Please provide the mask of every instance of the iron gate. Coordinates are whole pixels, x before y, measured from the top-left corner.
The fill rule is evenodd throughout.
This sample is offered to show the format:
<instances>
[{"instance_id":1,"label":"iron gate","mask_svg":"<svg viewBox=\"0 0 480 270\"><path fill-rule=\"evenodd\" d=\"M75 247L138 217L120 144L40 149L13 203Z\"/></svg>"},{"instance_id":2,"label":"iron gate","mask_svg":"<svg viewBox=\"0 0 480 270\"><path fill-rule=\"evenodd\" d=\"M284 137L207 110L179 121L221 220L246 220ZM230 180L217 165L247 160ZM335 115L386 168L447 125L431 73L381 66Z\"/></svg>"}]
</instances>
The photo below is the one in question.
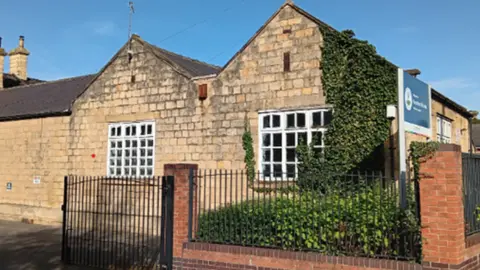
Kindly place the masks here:
<instances>
[{"instance_id":1,"label":"iron gate","mask_svg":"<svg viewBox=\"0 0 480 270\"><path fill-rule=\"evenodd\" d=\"M172 269L173 247L173 197L174 181L173 176L144 178L92 177L66 176L64 180L63 224L62 247L62 261L67 264L71 264L108 269Z\"/></svg>"}]
</instances>

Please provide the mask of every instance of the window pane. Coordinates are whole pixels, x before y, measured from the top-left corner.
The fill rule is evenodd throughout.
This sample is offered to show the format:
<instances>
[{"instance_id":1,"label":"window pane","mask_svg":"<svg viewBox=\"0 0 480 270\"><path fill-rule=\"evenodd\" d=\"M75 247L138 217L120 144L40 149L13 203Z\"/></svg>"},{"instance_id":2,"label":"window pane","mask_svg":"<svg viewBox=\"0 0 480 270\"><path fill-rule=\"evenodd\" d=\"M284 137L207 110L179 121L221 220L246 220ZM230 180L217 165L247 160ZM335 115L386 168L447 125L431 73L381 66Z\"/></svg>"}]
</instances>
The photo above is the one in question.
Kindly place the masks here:
<instances>
[{"instance_id":1,"label":"window pane","mask_svg":"<svg viewBox=\"0 0 480 270\"><path fill-rule=\"evenodd\" d=\"M116 164L117 166L121 166L122 164L122 160L119 158L116 159Z\"/></svg>"},{"instance_id":2,"label":"window pane","mask_svg":"<svg viewBox=\"0 0 480 270\"><path fill-rule=\"evenodd\" d=\"M136 136L136 126L134 126L136 125L132 126L132 136Z\"/></svg>"},{"instance_id":3,"label":"window pane","mask_svg":"<svg viewBox=\"0 0 480 270\"><path fill-rule=\"evenodd\" d=\"M126 140L125 143L125 145L128 149L131 145L131 141L130 140Z\"/></svg>"},{"instance_id":4,"label":"window pane","mask_svg":"<svg viewBox=\"0 0 480 270\"><path fill-rule=\"evenodd\" d=\"M137 157L137 149L132 149L132 155L133 157Z\"/></svg>"},{"instance_id":5,"label":"window pane","mask_svg":"<svg viewBox=\"0 0 480 270\"><path fill-rule=\"evenodd\" d=\"M116 168L116 173L115 174L119 176L120 174L121 176L121 168Z\"/></svg>"},{"instance_id":6,"label":"window pane","mask_svg":"<svg viewBox=\"0 0 480 270\"><path fill-rule=\"evenodd\" d=\"M151 124L147 126L147 134L150 134L148 135L152 134L152 125Z\"/></svg>"},{"instance_id":7,"label":"window pane","mask_svg":"<svg viewBox=\"0 0 480 270\"><path fill-rule=\"evenodd\" d=\"M263 117L263 128L270 128L270 115L267 115Z\"/></svg>"},{"instance_id":8,"label":"window pane","mask_svg":"<svg viewBox=\"0 0 480 270\"><path fill-rule=\"evenodd\" d=\"M282 149L273 149L273 161L276 162L282 162Z\"/></svg>"},{"instance_id":9,"label":"window pane","mask_svg":"<svg viewBox=\"0 0 480 270\"><path fill-rule=\"evenodd\" d=\"M115 141L111 141L110 143L110 147L113 148L117 147L116 146L116 142Z\"/></svg>"},{"instance_id":10,"label":"window pane","mask_svg":"<svg viewBox=\"0 0 480 270\"><path fill-rule=\"evenodd\" d=\"M131 168L131 174L132 176L136 176L137 174L137 169L135 168Z\"/></svg>"},{"instance_id":11,"label":"window pane","mask_svg":"<svg viewBox=\"0 0 480 270\"><path fill-rule=\"evenodd\" d=\"M122 141L118 141L117 143L117 147L120 148L122 148L123 144Z\"/></svg>"},{"instance_id":12,"label":"window pane","mask_svg":"<svg viewBox=\"0 0 480 270\"><path fill-rule=\"evenodd\" d=\"M132 161L131 162L133 166L137 166L138 162L137 164L137 159L135 158L130 160Z\"/></svg>"},{"instance_id":13,"label":"window pane","mask_svg":"<svg viewBox=\"0 0 480 270\"><path fill-rule=\"evenodd\" d=\"M297 133L297 144L302 144L300 143L308 144L307 137L307 133L303 132L301 133Z\"/></svg>"},{"instance_id":14,"label":"window pane","mask_svg":"<svg viewBox=\"0 0 480 270\"><path fill-rule=\"evenodd\" d=\"M263 146L265 146L266 147L271 145L271 134L264 134L263 137Z\"/></svg>"},{"instance_id":15,"label":"window pane","mask_svg":"<svg viewBox=\"0 0 480 270\"><path fill-rule=\"evenodd\" d=\"M295 151L296 153L295 148L291 148L286 150L287 152L287 158L286 156L287 162L295 162L295 154L296 156Z\"/></svg>"},{"instance_id":16,"label":"window pane","mask_svg":"<svg viewBox=\"0 0 480 270\"><path fill-rule=\"evenodd\" d=\"M117 150L116 156L117 155L119 157L123 156L122 155L122 150Z\"/></svg>"},{"instance_id":17,"label":"window pane","mask_svg":"<svg viewBox=\"0 0 480 270\"><path fill-rule=\"evenodd\" d=\"M128 127L126 129L126 136L130 136L130 135L131 131L130 133L131 129L132 128Z\"/></svg>"},{"instance_id":18,"label":"window pane","mask_svg":"<svg viewBox=\"0 0 480 270\"><path fill-rule=\"evenodd\" d=\"M141 157L145 157L146 155L146 151L143 147L140 151L140 155Z\"/></svg>"},{"instance_id":19,"label":"window pane","mask_svg":"<svg viewBox=\"0 0 480 270\"><path fill-rule=\"evenodd\" d=\"M290 178L295 178L296 174L295 169L296 166L293 164L287 164L287 177Z\"/></svg>"},{"instance_id":20,"label":"window pane","mask_svg":"<svg viewBox=\"0 0 480 270\"><path fill-rule=\"evenodd\" d=\"M313 121L312 126L315 127L321 126L321 112L314 112L312 115L312 119Z\"/></svg>"},{"instance_id":21,"label":"window pane","mask_svg":"<svg viewBox=\"0 0 480 270\"><path fill-rule=\"evenodd\" d=\"M317 146L321 146L322 144L322 134L323 136L322 132L312 132L312 140L313 144Z\"/></svg>"},{"instance_id":22,"label":"window pane","mask_svg":"<svg viewBox=\"0 0 480 270\"><path fill-rule=\"evenodd\" d=\"M333 117L332 110L331 110L324 112L324 126L326 126L330 124L332 120Z\"/></svg>"},{"instance_id":23,"label":"window pane","mask_svg":"<svg viewBox=\"0 0 480 270\"><path fill-rule=\"evenodd\" d=\"M295 114L287 114L287 128L291 128L295 127Z\"/></svg>"},{"instance_id":24,"label":"window pane","mask_svg":"<svg viewBox=\"0 0 480 270\"><path fill-rule=\"evenodd\" d=\"M153 156L153 149L148 149L147 152L148 157L149 156Z\"/></svg>"},{"instance_id":25,"label":"window pane","mask_svg":"<svg viewBox=\"0 0 480 270\"><path fill-rule=\"evenodd\" d=\"M130 169L128 168L124 168L124 174L126 175L130 175Z\"/></svg>"},{"instance_id":26,"label":"window pane","mask_svg":"<svg viewBox=\"0 0 480 270\"><path fill-rule=\"evenodd\" d=\"M143 138L140 142L140 146L143 147L147 146L146 145L146 142Z\"/></svg>"},{"instance_id":27,"label":"window pane","mask_svg":"<svg viewBox=\"0 0 480 270\"><path fill-rule=\"evenodd\" d=\"M109 170L109 174L111 175L115 175L115 169L112 167L110 167Z\"/></svg>"},{"instance_id":28,"label":"window pane","mask_svg":"<svg viewBox=\"0 0 480 270\"><path fill-rule=\"evenodd\" d=\"M124 160L125 162L125 166L130 166L130 159L126 159Z\"/></svg>"},{"instance_id":29,"label":"window pane","mask_svg":"<svg viewBox=\"0 0 480 270\"><path fill-rule=\"evenodd\" d=\"M141 125L141 134L139 135L145 135L146 129L145 125Z\"/></svg>"},{"instance_id":30,"label":"window pane","mask_svg":"<svg viewBox=\"0 0 480 270\"><path fill-rule=\"evenodd\" d=\"M129 157L131 153L130 150L125 150L125 156L128 157Z\"/></svg>"},{"instance_id":31,"label":"window pane","mask_svg":"<svg viewBox=\"0 0 480 270\"><path fill-rule=\"evenodd\" d=\"M111 166L115 165L115 160L114 159L110 159L110 162L109 162Z\"/></svg>"},{"instance_id":32,"label":"window pane","mask_svg":"<svg viewBox=\"0 0 480 270\"><path fill-rule=\"evenodd\" d=\"M149 176L153 175L153 168L149 167L148 169L147 167L147 175Z\"/></svg>"},{"instance_id":33,"label":"window pane","mask_svg":"<svg viewBox=\"0 0 480 270\"><path fill-rule=\"evenodd\" d=\"M111 127L110 135L112 136L116 136L116 128L115 127Z\"/></svg>"},{"instance_id":34,"label":"window pane","mask_svg":"<svg viewBox=\"0 0 480 270\"><path fill-rule=\"evenodd\" d=\"M147 165L149 166L153 166L153 159L147 159Z\"/></svg>"},{"instance_id":35,"label":"window pane","mask_svg":"<svg viewBox=\"0 0 480 270\"><path fill-rule=\"evenodd\" d=\"M110 156L113 157L117 156L116 155L116 150L111 150L110 152Z\"/></svg>"},{"instance_id":36,"label":"window pane","mask_svg":"<svg viewBox=\"0 0 480 270\"><path fill-rule=\"evenodd\" d=\"M273 146L281 147L282 145L282 134L280 133L274 133L273 136Z\"/></svg>"},{"instance_id":37,"label":"window pane","mask_svg":"<svg viewBox=\"0 0 480 270\"><path fill-rule=\"evenodd\" d=\"M116 136L121 136L122 135L121 128L122 127L117 127L116 130L117 128L116 132Z\"/></svg>"},{"instance_id":38,"label":"window pane","mask_svg":"<svg viewBox=\"0 0 480 270\"><path fill-rule=\"evenodd\" d=\"M274 170L274 177L282 177L282 165L280 164L274 164L273 168Z\"/></svg>"},{"instance_id":39,"label":"window pane","mask_svg":"<svg viewBox=\"0 0 480 270\"><path fill-rule=\"evenodd\" d=\"M274 115L272 116L273 120L272 127L280 127L280 115Z\"/></svg>"},{"instance_id":40,"label":"window pane","mask_svg":"<svg viewBox=\"0 0 480 270\"><path fill-rule=\"evenodd\" d=\"M271 160L271 151L270 149L267 149L263 150L263 161L266 162L270 162Z\"/></svg>"},{"instance_id":41,"label":"window pane","mask_svg":"<svg viewBox=\"0 0 480 270\"><path fill-rule=\"evenodd\" d=\"M295 133L287 133L286 136L286 146L295 146Z\"/></svg>"},{"instance_id":42,"label":"window pane","mask_svg":"<svg viewBox=\"0 0 480 270\"><path fill-rule=\"evenodd\" d=\"M297 127L305 127L306 124L305 115L304 113L297 113Z\"/></svg>"},{"instance_id":43,"label":"window pane","mask_svg":"<svg viewBox=\"0 0 480 270\"><path fill-rule=\"evenodd\" d=\"M270 177L271 173L271 165L269 164L265 164L263 167L263 173L264 177Z\"/></svg>"},{"instance_id":44,"label":"window pane","mask_svg":"<svg viewBox=\"0 0 480 270\"><path fill-rule=\"evenodd\" d=\"M143 158L141 158L140 161L140 166L145 166L146 162L147 161Z\"/></svg>"},{"instance_id":45,"label":"window pane","mask_svg":"<svg viewBox=\"0 0 480 270\"><path fill-rule=\"evenodd\" d=\"M138 143L135 139L133 142L132 140L132 147L135 147L135 149L138 145Z\"/></svg>"},{"instance_id":46,"label":"window pane","mask_svg":"<svg viewBox=\"0 0 480 270\"><path fill-rule=\"evenodd\" d=\"M147 143L149 147L153 147L154 142L152 141L154 140L148 140L148 142Z\"/></svg>"}]
</instances>

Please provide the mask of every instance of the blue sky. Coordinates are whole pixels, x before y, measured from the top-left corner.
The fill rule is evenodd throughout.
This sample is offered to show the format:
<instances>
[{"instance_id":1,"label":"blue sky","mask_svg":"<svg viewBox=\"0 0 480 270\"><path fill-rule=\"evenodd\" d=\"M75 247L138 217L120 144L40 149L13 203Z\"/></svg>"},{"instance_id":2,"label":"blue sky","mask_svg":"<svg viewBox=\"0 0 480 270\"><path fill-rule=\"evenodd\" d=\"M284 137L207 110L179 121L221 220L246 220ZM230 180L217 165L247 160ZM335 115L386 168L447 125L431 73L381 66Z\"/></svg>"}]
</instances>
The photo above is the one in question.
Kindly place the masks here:
<instances>
[{"instance_id":1,"label":"blue sky","mask_svg":"<svg viewBox=\"0 0 480 270\"><path fill-rule=\"evenodd\" d=\"M449 0L412 0L396 1L374 0L293 0L296 4L339 30L354 29L358 38L369 40L381 54L394 63L405 68L419 68L422 72L420 78L451 98L470 109L480 109L480 35L476 34L480 25L480 0L453 1ZM1 35L3 39L3 47L9 50L17 45L19 35L26 35L26 46L31 52L29 59L29 76L44 79L55 79L98 72L126 41L128 24L128 0L85 0L79 1L51 0L47 1L23 0L20 6L17 0L3 0L0 12ZM169 50L218 65L223 65L282 4L285 0L169 0L136 0L133 31L149 42Z\"/></svg>"}]
</instances>

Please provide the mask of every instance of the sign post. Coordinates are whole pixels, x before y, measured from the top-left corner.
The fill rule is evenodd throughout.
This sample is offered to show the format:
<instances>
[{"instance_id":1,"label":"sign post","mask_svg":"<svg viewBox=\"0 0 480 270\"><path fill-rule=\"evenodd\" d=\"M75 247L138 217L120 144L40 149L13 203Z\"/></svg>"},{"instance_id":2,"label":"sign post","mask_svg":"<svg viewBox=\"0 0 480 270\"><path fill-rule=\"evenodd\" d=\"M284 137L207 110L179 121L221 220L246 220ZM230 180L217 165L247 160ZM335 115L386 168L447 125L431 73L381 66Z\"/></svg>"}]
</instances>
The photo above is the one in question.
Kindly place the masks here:
<instances>
[{"instance_id":1,"label":"sign post","mask_svg":"<svg viewBox=\"0 0 480 270\"><path fill-rule=\"evenodd\" d=\"M431 136L431 87L425 83L412 76L399 67L398 72L398 110L399 114L398 123L399 146L400 192L400 200L402 209L406 207L406 168L407 170L406 144L405 131L430 138Z\"/></svg>"}]
</instances>

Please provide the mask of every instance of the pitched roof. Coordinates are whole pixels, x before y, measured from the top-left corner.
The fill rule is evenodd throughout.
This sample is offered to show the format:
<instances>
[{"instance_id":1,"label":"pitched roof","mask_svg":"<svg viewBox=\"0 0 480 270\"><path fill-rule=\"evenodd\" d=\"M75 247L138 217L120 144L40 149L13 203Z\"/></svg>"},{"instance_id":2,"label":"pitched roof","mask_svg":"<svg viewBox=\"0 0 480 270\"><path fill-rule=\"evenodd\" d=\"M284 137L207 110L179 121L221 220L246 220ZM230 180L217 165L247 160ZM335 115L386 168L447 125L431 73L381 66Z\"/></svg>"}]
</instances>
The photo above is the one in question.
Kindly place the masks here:
<instances>
[{"instance_id":1,"label":"pitched roof","mask_svg":"<svg viewBox=\"0 0 480 270\"><path fill-rule=\"evenodd\" d=\"M476 147L480 147L480 124L475 124L473 125L472 126L472 137L473 143Z\"/></svg>"},{"instance_id":2,"label":"pitched roof","mask_svg":"<svg viewBox=\"0 0 480 270\"><path fill-rule=\"evenodd\" d=\"M192 77L203 76L209 75L216 74L222 69L220 67L213 65L197 60L177 54L158 47L150 44L153 50L158 53L162 55L178 65L183 69L189 73Z\"/></svg>"},{"instance_id":3,"label":"pitched roof","mask_svg":"<svg viewBox=\"0 0 480 270\"><path fill-rule=\"evenodd\" d=\"M93 77L92 75L77 77L54 81L38 83L34 84L9 88L0 92L0 120L10 120L46 116L59 115L68 113L74 100L84 91L85 87Z\"/></svg>"}]
</instances>

